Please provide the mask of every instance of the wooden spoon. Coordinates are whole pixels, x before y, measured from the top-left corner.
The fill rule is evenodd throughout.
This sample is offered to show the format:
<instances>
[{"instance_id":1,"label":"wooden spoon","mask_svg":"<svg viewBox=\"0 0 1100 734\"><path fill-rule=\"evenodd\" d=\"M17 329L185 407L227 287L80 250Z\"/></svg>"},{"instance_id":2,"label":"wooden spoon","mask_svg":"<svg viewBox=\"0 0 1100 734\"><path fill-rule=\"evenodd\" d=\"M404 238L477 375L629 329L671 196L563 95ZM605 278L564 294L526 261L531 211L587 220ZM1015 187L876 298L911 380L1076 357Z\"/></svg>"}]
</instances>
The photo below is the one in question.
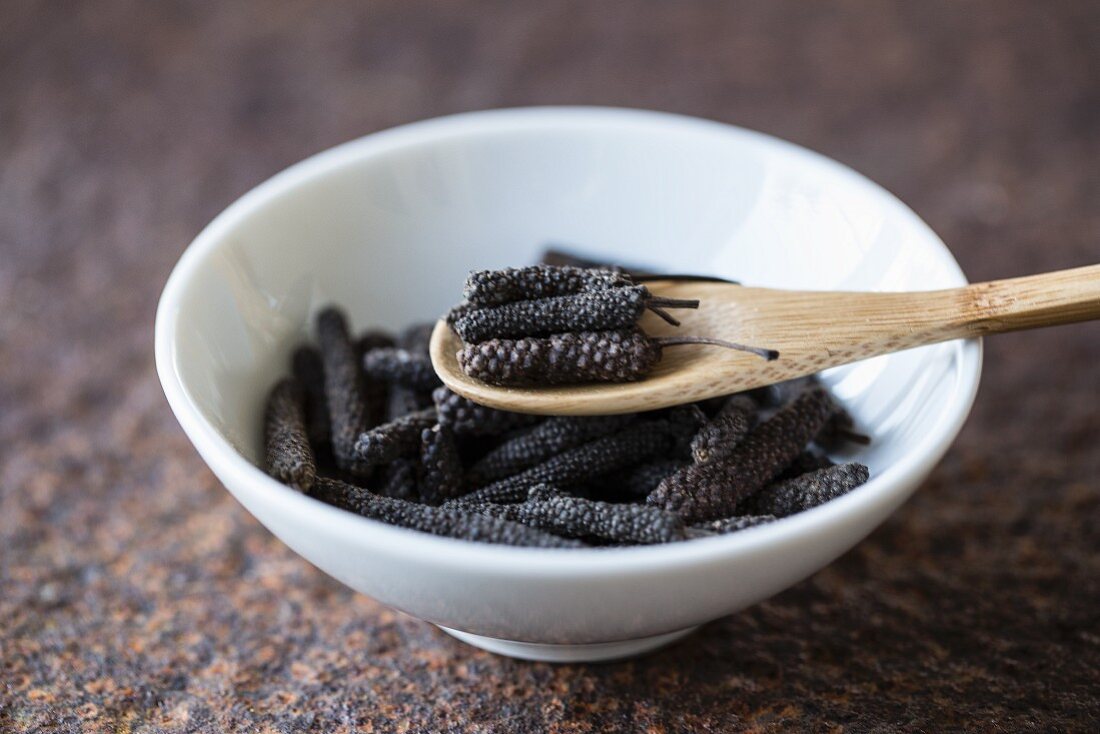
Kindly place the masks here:
<instances>
[{"instance_id":1,"label":"wooden spoon","mask_svg":"<svg viewBox=\"0 0 1100 734\"><path fill-rule=\"evenodd\" d=\"M473 379L462 373L455 356L462 343L444 321L439 321L432 335L431 358L438 375L450 389L483 405L512 411L551 415L590 415L644 411L700 400L787 380L875 356L954 339L1077 322L1100 318L1100 265L971 285L961 288L921 292L814 292L745 287L728 283L666 280L645 283L654 295L701 300L699 309L676 311L682 325L676 328L647 312L641 325L650 336L703 336L778 350L779 358L771 362L754 355L720 347L699 345L667 347L659 364L642 381L531 388L496 387Z\"/></svg>"}]
</instances>

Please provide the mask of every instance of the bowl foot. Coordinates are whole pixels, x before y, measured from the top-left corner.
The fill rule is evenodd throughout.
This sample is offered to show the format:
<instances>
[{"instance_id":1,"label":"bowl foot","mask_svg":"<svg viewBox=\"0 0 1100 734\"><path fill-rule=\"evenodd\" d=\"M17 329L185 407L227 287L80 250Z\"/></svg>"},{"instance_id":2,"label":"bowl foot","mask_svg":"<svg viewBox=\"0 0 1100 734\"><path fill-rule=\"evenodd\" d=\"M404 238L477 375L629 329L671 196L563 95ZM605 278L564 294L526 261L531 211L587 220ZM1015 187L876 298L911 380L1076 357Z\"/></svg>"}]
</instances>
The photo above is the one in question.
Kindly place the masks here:
<instances>
[{"instance_id":1,"label":"bowl foot","mask_svg":"<svg viewBox=\"0 0 1100 734\"><path fill-rule=\"evenodd\" d=\"M497 654L520 659L549 662L599 662L627 658L647 653L676 641L695 631L699 627L693 627L653 636L603 643L581 644L549 644L514 641L477 635L445 627L439 626L441 630L471 645Z\"/></svg>"}]
</instances>

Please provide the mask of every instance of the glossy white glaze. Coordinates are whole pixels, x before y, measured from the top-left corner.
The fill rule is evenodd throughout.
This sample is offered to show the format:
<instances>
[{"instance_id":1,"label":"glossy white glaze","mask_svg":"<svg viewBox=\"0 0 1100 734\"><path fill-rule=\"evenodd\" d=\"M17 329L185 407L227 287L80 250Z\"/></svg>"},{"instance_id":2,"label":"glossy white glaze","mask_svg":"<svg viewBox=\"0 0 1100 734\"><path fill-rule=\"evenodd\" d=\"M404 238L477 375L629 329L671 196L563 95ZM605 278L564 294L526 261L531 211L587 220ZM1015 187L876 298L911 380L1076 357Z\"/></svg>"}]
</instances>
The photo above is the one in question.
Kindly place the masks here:
<instances>
[{"instance_id":1,"label":"glossy white glaze","mask_svg":"<svg viewBox=\"0 0 1100 734\"><path fill-rule=\"evenodd\" d=\"M279 538L318 567L352 587L412 615L475 636L495 639L490 648L528 657L586 659L584 649L604 658L612 648L508 647L507 641L564 645L594 645L667 635L712 620L773 595L824 566L868 534L908 497L941 457L961 427L975 396L981 367L981 342L954 342L900 353L833 370L825 377L874 441L845 455L869 464L873 480L850 495L783 521L729 536L663 546L614 550L550 551L505 548L438 538L387 526L323 505L273 481L252 463L259 456L261 401L277 377L286 372L289 352L307 337L312 313L329 302L344 306L357 328L433 319L457 299L466 270L532 262L547 243L563 243L617 261L679 272L710 272L759 285L799 288L900 290L958 286L966 280L942 242L911 210L869 180L817 154L764 135L716 123L659 113L595 108L538 108L472 113L414 124L362 138L317 155L279 174L242 197L201 232L184 254L164 290L156 321L156 365L171 407L203 458L236 498Z\"/></svg>"}]
</instances>

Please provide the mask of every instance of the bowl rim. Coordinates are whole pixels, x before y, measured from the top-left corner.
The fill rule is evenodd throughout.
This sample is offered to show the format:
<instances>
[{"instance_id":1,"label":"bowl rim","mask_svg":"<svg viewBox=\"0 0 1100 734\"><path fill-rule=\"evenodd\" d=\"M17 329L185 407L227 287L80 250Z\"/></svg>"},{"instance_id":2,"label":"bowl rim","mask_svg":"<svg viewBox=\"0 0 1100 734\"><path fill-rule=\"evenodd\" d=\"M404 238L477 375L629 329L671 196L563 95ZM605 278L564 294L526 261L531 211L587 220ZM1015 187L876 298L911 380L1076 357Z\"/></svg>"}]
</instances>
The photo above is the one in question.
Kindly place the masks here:
<instances>
[{"instance_id":1,"label":"bowl rim","mask_svg":"<svg viewBox=\"0 0 1100 734\"><path fill-rule=\"evenodd\" d=\"M980 339L949 341L957 366L952 394L935 425L903 457L848 494L817 507L770 523L731 534L662 545L583 549L543 549L512 547L447 538L389 525L333 507L278 482L245 458L208 420L189 393L177 367L176 339L181 300L202 263L227 241L237 224L265 203L319 177L396 149L435 143L464 136L553 128L557 130L624 126L669 132L679 130L738 137L881 192L898 206L900 214L924 234L956 285L966 285L966 277L945 244L922 219L890 191L841 163L806 148L766 134L725 123L671 113L627 108L570 106L506 108L462 113L420 121L372 133L317 153L285 169L243 194L206 225L185 249L167 281L158 304L154 330L156 370L171 409L198 452L227 488L235 485L264 493L275 510L294 515L364 549L374 546L407 558L458 571L476 566L480 572L512 576L518 573L542 578L645 574L681 570L796 541L814 526L841 525L863 513L863 506L892 501L914 476L922 479L940 460L962 428L976 397L984 352Z\"/></svg>"}]
</instances>

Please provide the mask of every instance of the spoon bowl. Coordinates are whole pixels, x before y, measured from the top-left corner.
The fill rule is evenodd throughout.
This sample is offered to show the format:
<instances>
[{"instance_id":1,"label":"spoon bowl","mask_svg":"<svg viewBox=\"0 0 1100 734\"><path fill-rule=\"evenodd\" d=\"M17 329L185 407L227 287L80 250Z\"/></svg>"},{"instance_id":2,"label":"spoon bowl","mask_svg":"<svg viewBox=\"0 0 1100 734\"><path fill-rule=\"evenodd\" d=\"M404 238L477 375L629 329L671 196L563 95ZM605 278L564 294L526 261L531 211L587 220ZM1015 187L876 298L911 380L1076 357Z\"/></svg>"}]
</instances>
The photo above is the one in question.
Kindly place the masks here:
<instances>
[{"instance_id":1,"label":"spoon bowl","mask_svg":"<svg viewBox=\"0 0 1100 734\"><path fill-rule=\"evenodd\" d=\"M775 350L779 357L769 361L749 352L701 344L667 346L658 365L640 381L539 387L499 387L475 379L463 373L456 356L463 344L445 321L438 322L432 334L431 356L438 375L450 389L476 402L503 410L550 415L599 415L651 410L715 397L788 380L871 357L949 340L1100 318L1100 264L1070 270L939 291L891 293L800 291L744 287L729 282L653 281L646 285L655 296L699 300L699 309L678 312L679 326L646 312L640 326L652 337L705 337Z\"/></svg>"}]
</instances>

